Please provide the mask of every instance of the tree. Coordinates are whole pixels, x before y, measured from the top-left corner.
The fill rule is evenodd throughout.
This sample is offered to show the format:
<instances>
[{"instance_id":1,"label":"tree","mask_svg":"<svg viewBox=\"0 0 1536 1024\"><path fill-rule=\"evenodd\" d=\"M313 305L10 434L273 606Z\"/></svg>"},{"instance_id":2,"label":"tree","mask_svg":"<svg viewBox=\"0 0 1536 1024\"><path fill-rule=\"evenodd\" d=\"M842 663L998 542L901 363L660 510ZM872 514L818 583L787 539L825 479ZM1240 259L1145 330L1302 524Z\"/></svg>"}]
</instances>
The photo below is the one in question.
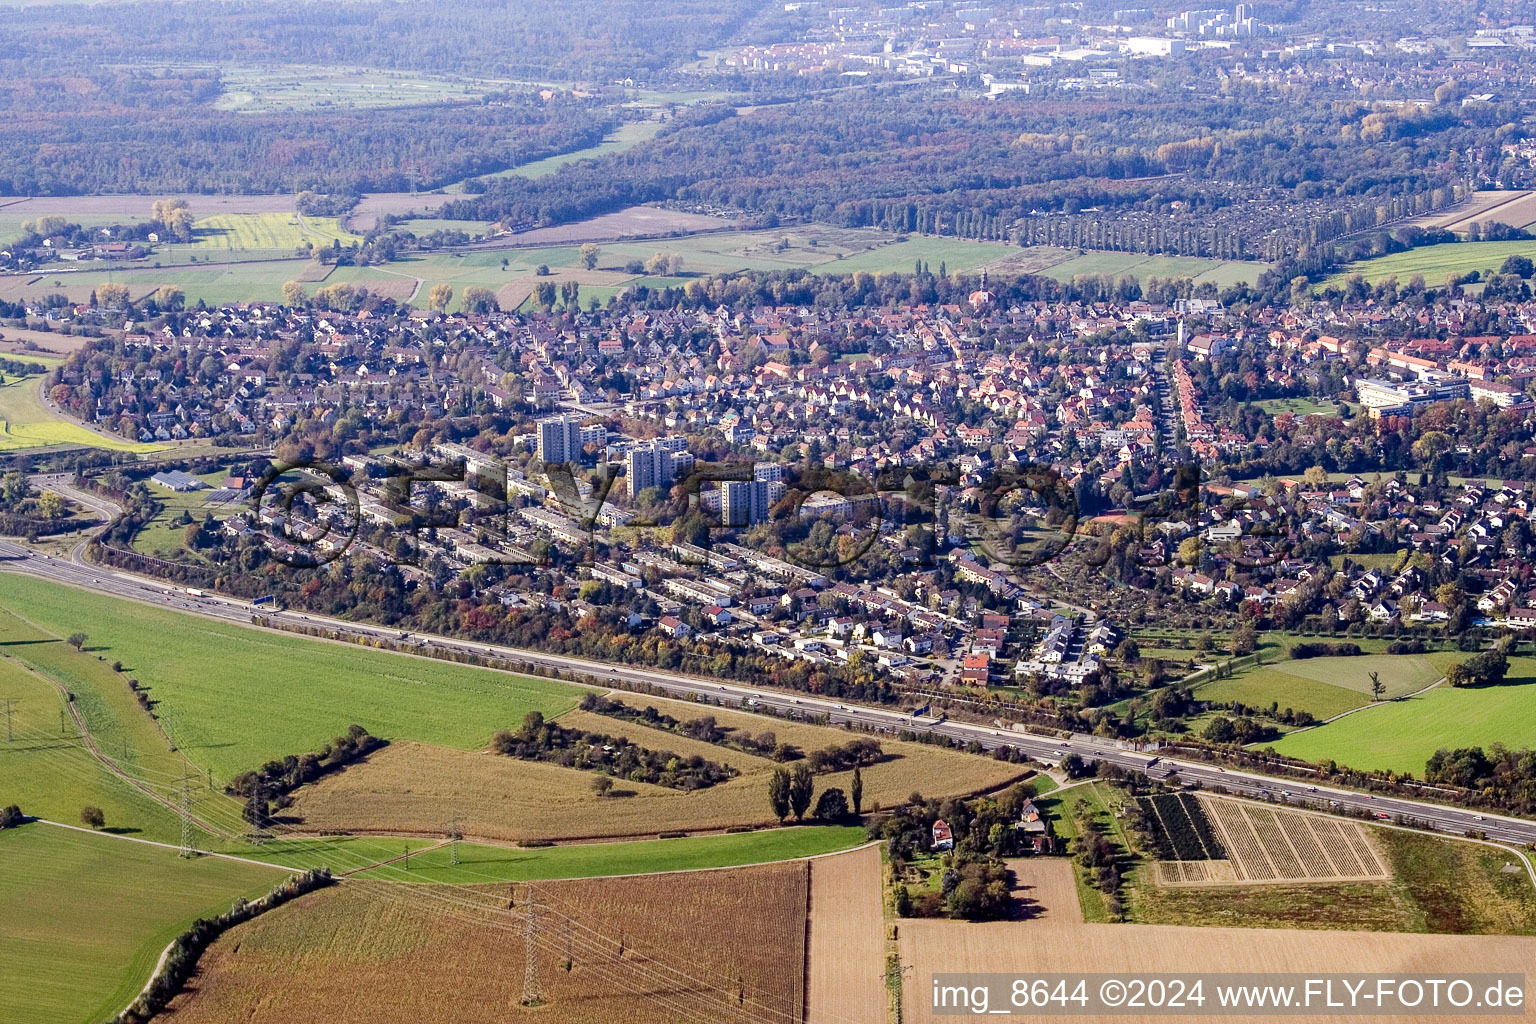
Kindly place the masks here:
<instances>
[{"instance_id":1,"label":"tree","mask_svg":"<svg viewBox=\"0 0 1536 1024\"><path fill-rule=\"evenodd\" d=\"M13 828L24 823L25 817L18 805L13 804L0 809L0 829Z\"/></svg>"},{"instance_id":2,"label":"tree","mask_svg":"<svg viewBox=\"0 0 1536 1024\"><path fill-rule=\"evenodd\" d=\"M1063 771L1069 779L1081 778L1089 772L1086 762L1077 753L1069 753L1062 760L1060 764Z\"/></svg>"},{"instance_id":3,"label":"tree","mask_svg":"<svg viewBox=\"0 0 1536 1024\"><path fill-rule=\"evenodd\" d=\"M861 771L859 766L855 766L851 780L850 791L854 815L862 815L862 807L863 785Z\"/></svg>"},{"instance_id":4,"label":"tree","mask_svg":"<svg viewBox=\"0 0 1536 1024\"><path fill-rule=\"evenodd\" d=\"M788 770L781 768L776 768L769 780L768 794L771 808L777 820L781 822L788 816L790 809L789 793L790 789L790 776Z\"/></svg>"},{"instance_id":5,"label":"tree","mask_svg":"<svg viewBox=\"0 0 1536 1024\"><path fill-rule=\"evenodd\" d=\"M447 306L451 302L454 293L451 286L444 284L432 285L429 291L429 303L431 308L441 312L445 311Z\"/></svg>"},{"instance_id":6,"label":"tree","mask_svg":"<svg viewBox=\"0 0 1536 1024\"><path fill-rule=\"evenodd\" d=\"M834 787L823 791L816 802L814 814L815 818L824 822L836 822L846 819L849 815L848 801L842 790Z\"/></svg>"},{"instance_id":7,"label":"tree","mask_svg":"<svg viewBox=\"0 0 1536 1024\"><path fill-rule=\"evenodd\" d=\"M37 504L38 514L43 518L49 520L55 520L63 517L67 508L65 500L56 493L45 490L39 498Z\"/></svg>"},{"instance_id":8,"label":"tree","mask_svg":"<svg viewBox=\"0 0 1536 1024\"><path fill-rule=\"evenodd\" d=\"M1379 681L1379 674L1377 671L1369 671L1370 685L1370 690L1373 700L1381 700L1387 687Z\"/></svg>"},{"instance_id":9,"label":"tree","mask_svg":"<svg viewBox=\"0 0 1536 1024\"><path fill-rule=\"evenodd\" d=\"M106 822L105 815L101 808L93 805L87 805L81 808L80 819L83 824L93 829L99 829L105 826Z\"/></svg>"},{"instance_id":10,"label":"tree","mask_svg":"<svg viewBox=\"0 0 1536 1024\"><path fill-rule=\"evenodd\" d=\"M595 243L587 242L580 246L579 251L580 258L585 269L592 270L596 268L601 250Z\"/></svg>"},{"instance_id":11,"label":"tree","mask_svg":"<svg viewBox=\"0 0 1536 1024\"><path fill-rule=\"evenodd\" d=\"M1241 622L1232 632L1229 641L1230 649L1233 656L1242 656L1252 654L1257 648L1257 635L1255 627L1251 621Z\"/></svg>"},{"instance_id":12,"label":"tree","mask_svg":"<svg viewBox=\"0 0 1536 1024\"><path fill-rule=\"evenodd\" d=\"M1303 481L1309 488L1316 489L1326 485L1328 478L1327 470L1322 465L1315 465L1306 469L1303 474Z\"/></svg>"},{"instance_id":13,"label":"tree","mask_svg":"<svg viewBox=\"0 0 1536 1024\"><path fill-rule=\"evenodd\" d=\"M282 285L282 294L284 305L294 308L305 306L307 302L307 296L303 284L295 280L289 280Z\"/></svg>"},{"instance_id":14,"label":"tree","mask_svg":"<svg viewBox=\"0 0 1536 1024\"><path fill-rule=\"evenodd\" d=\"M1181 563L1187 566L1198 565L1201 557L1202 546L1200 537L1193 536L1183 539L1180 543L1178 549L1178 557Z\"/></svg>"},{"instance_id":15,"label":"tree","mask_svg":"<svg viewBox=\"0 0 1536 1024\"><path fill-rule=\"evenodd\" d=\"M76 632L69 635L66 642L72 647L78 651L82 650L87 640L87 635L82 632Z\"/></svg>"},{"instance_id":16,"label":"tree","mask_svg":"<svg viewBox=\"0 0 1536 1024\"><path fill-rule=\"evenodd\" d=\"M154 294L155 305L164 310L180 310L185 304L185 295L183 290L167 285L159 287Z\"/></svg>"},{"instance_id":17,"label":"tree","mask_svg":"<svg viewBox=\"0 0 1536 1024\"><path fill-rule=\"evenodd\" d=\"M803 821L806 813L810 807L813 793L813 784L812 775L807 764L800 763L795 765L790 774L788 793L790 807L797 820Z\"/></svg>"},{"instance_id":18,"label":"tree","mask_svg":"<svg viewBox=\"0 0 1536 1024\"><path fill-rule=\"evenodd\" d=\"M178 198L156 200L152 205L152 219L167 228L179 241L186 242L192 240L192 227L194 219L186 199Z\"/></svg>"},{"instance_id":19,"label":"tree","mask_svg":"<svg viewBox=\"0 0 1536 1024\"><path fill-rule=\"evenodd\" d=\"M599 798L604 798L608 796L614 785L612 777L605 775L596 775L592 781L592 787L595 795Z\"/></svg>"},{"instance_id":20,"label":"tree","mask_svg":"<svg viewBox=\"0 0 1536 1024\"><path fill-rule=\"evenodd\" d=\"M95 291L97 305L104 308L114 308L128 305L130 296L128 286L113 282L107 282L96 286Z\"/></svg>"},{"instance_id":21,"label":"tree","mask_svg":"<svg viewBox=\"0 0 1536 1024\"><path fill-rule=\"evenodd\" d=\"M463 308L466 312L479 315L487 314L498 310L499 306L494 293L489 289L478 286L473 286L466 289L463 294L462 301Z\"/></svg>"}]
</instances>

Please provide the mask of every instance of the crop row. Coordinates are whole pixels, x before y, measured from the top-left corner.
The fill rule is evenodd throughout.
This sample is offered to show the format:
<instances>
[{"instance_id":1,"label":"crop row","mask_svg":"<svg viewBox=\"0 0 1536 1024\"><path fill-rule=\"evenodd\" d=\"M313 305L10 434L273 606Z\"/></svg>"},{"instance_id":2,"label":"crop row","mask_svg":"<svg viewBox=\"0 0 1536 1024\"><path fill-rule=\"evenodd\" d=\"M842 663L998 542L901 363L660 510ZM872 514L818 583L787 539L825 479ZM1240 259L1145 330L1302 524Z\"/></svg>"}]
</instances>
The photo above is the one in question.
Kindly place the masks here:
<instances>
[{"instance_id":1,"label":"crop row","mask_svg":"<svg viewBox=\"0 0 1536 1024\"><path fill-rule=\"evenodd\" d=\"M1179 797L1181 804L1206 850L1207 856L1211 859L1223 859L1226 855L1204 810L1196 797L1189 793L1181 793Z\"/></svg>"},{"instance_id":2,"label":"crop row","mask_svg":"<svg viewBox=\"0 0 1536 1024\"><path fill-rule=\"evenodd\" d=\"M1255 835L1242 806L1230 801L1214 800L1207 805L1214 811L1227 840L1226 847L1241 880L1267 880L1275 877L1274 869Z\"/></svg>"},{"instance_id":3,"label":"crop row","mask_svg":"<svg viewBox=\"0 0 1536 1024\"><path fill-rule=\"evenodd\" d=\"M1204 860L1210 857L1178 794L1165 794L1142 798L1139 802L1145 812L1149 827L1160 829L1173 858L1180 860Z\"/></svg>"}]
</instances>

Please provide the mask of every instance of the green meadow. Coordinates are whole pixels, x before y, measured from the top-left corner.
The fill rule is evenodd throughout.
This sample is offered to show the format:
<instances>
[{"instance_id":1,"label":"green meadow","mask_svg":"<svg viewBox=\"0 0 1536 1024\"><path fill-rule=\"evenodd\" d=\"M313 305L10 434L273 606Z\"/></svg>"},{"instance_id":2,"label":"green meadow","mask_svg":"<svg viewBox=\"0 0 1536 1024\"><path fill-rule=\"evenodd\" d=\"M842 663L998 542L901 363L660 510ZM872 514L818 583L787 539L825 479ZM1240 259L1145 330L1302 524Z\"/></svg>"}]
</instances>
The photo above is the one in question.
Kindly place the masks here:
<instances>
[{"instance_id":1,"label":"green meadow","mask_svg":"<svg viewBox=\"0 0 1536 1024\"><path fill-rule=\"evenodd\" d=\"M552 717L577 705L582 690L562 683L242 627L132 602L126 602L20 576L0 577L9 610L21 609L32 629L59 637L86 632L89 652L124 664L124 674L140 680L183 753L221 781L273 758L314 750L356 722L381 737L472 749L483 746L497 729L518 724L531 709ZM8 648L19 662L34 658L26 644Z\"/></svg>"},{"instance_id":2,"label":"green meadow","mask_svg":"<svg viewBox=\"0 0 1536 1024\"><path fill-rule=\"evenodd\" d=\"M1332 760L1357 769L1388 769L1422 776L1428 759L1437 749L1476 746L1487 748L1496 742L1515 749L1536 748L1536 658L1512 658L1510 677L1505 685L1474 689L1440 686L1419 695L1361 711L1324 726L1290 734L1274 744L1277 752L1312 761Z\"/></svg>"},{"instance_id":3,"label":"green meadow","mask_svg":"<svg viewBox=\"0 0 1536 1024\"><path fill-rule=\"evenodd\" d=\"M727 867L800 858L838 851L865 842L867 833L862 826L808 826L737 834L609 843L596 843L528 849L460 843L458 867L451 863L451 850L441 846L411 857L408 869L399 863L364 871L362 878L399 881L468 883L492 881L560 879Z\"/></svg>"},{"instance_id":4,"label":"green meadow","mask_svg":"<svg viewBox=\"0 0 1536 1024\"><path fill-rule=\"evenodd\" d=\"M90 1024L111 1017L133 1000L148 978L162 950L195 919L223 913L238 897L252 898L270 890L286 876L282 870L213 857L181 858L173 850L35 823L0 832L0 963L0 1023L47 1021L56 1024Z\"/></svg>"}]
</instances>

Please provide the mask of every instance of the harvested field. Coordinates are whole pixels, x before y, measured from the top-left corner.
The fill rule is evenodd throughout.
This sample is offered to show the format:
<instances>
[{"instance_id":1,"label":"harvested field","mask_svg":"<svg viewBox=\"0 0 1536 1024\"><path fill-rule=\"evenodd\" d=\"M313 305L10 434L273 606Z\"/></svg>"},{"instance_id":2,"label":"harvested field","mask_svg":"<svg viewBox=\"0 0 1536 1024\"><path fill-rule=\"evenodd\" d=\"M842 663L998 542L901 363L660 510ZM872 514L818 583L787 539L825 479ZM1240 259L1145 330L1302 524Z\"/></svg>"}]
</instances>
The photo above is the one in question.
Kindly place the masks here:
<instances>
[{"instance_id":1,"label":"harvested field","mask_svg":"<svg viewBox=\"0 0 1536 1024\"><path fill-rule=\"evenodd\" d=\"M1236 883L1276 883L1360 881L1383 881L1392 877L1385 860L1376 851L1364 825L1325 816L1201 794L1198 799L1227 853ZM1232 884L1212 879L1204 884Z\"/></svg>"},{"instance_id":2,"label":"harvested field","mask_svg":"<svg viewBox=\"0 0 1536 1024\"><path fill-rule=\"evenodd\" d=\"M1501 191L1495 190L1476 192L1464 202L1439 215L1417 221L1421 226L1442 228L1464 234L1473 221L1482 224L1497 222L1520 228L1536 223L1536 191Z\"/></svg>"},{"instance_id":3,"label":"harvested field","mask_svg":"<svg viewBox=\"0 0 1536 1024\"><path fill-rule=\"evenodd\" d=\"M188 992L174 1001L170 1011L179 1024L380 1022L452 1024L468 1021L659 1024L691 1019L719 1022L799 1021L803 1014L808 865L800 863L636 878L454 888L351 881L317 893L235 928L209 949ZM540 936L536 961L543 1006L523 1008L525 910L531 898L536 901Z\"/></svg>"},{"instance_id":4,"label":"harvested field","mask_svg":"<svg viewBox=\"0 0 1536 1024\"><path fill-rule=\"evenodd\" d=\"M517 245L537 245L596 240L611 240L637 236L648 236L718 230L732 227L732 221L721 218L651 207L637 206L575 223L529 230L510 236L510 243Z\"/></svg>"},{"instance_id":5,"label":"harvested field","mask_svg":"<svg viewBox=\"0 0 1536 1024\"><path fill-rule=\"evenodd\" d=\"M1083 924L1083 916L1070 863L1060 860L1043 856L1008 861L1007 865L1013 874L1013 894L1020 907L1020 917L1031 921L1061 924Z\"/></svg>"},{"instance_id":6,"label":"harvested field","mask_svg":"<svg viewBox=\"0 0 1536 1024\"><path fill-rule=\"evenodd\" d=\"M318 261L308 261L293 279L303 283L317 283L324 282L332 272L337 269L334 265L322 263Z\"/></svg>"},{"instance_id":7,"label":"harvested field","mask_svg":"<svg viewBox=\"0 0 1536 1024\"><path fill-rule=\"evenodd\" d=\"M343 218L343 227L351 231L364 233L373 229L381 215L433 214L445 203L458 197L441 193L425 194L401 193L372 193L364 196L347 216Z\"/></svg>"},{"instance_id":8,"label":"harvested field","mask_svg":"<svg viewBox=\"0 0 1536 1024\"><path fill-rule=\"evenodd\" d=\"M913 968L904 987L905 1020L912 1024L953 1020L932 1013L930 980L933 973L984 972L1024 975L1041 972L1170 973L1207 970L1225 972L1454 972L1525 972L1536 953L1536 938L1390 934L1244 928L1201 928L1164 925L1088 924L1048 914L1039 919L976 924L934 919L901 921L899 945L904 963ZM1040 887L1049 899L1073 900L1072 866L1064 860L1040 859L1030 862L1030 871L1061 876L1054 884ZM1126 1022L1143 1018L1128 1015L1076 1016L1073 1021ZM1343 1018L1295 1015L1287 1020L1320 1022ZM1509 1018L1469 1016L1457 1020L1490 1022ZM1058 1015L1010 1019L1059 1020ZM1406 1023L1427 1020L1423 1016L1400 1018Z\"/></svg>"},{"instance_id":9,"label":"harvested field","mask_svg":"<svg viewBox=\"0 0 1536 1024\"><path fill-rule=\"evenodd\" d=\"M882 868L879 847L871 847L810 862L809 981L806 1021L810 1024L844 1024L851 1021L883 1021L887 1002L884 980L884 921L881 885Z\"/></svg>"},{"instance_id":10,"label":"harvested field","mask_svg":"<svg viewBox=\"0 0 1536 1024\"><path fill-rule=\"evenodd\" d=\"M64 358L97 339L81 336L66 335L55 332L13 327L0 328L0 354L14 354L22 356L40 356L50 358ZM26 347L29 343L35 347L30 349Z\"/></svg>"},{"instance_id":11,"label":"harvested field","mask_svg":"<svg viewBox=\"0 0 1536 1024\"><path fill-rule=\"evenodd\" d=\"M1166 886L1235 884L1237 880L1231 862L1226 860L1198 860L1194 861L1155 861L1158 884Z\"/></svg>"},{"instance_id":12,"label":"harvested field","mask_svg":"<svg viewBox=\"0 0 1536 1024\"><path fill-rule=\"evenodd\" d=\"M216 195L194 194L178 196L167 196L156 194L120 194L116 195L37 197L0 197L0 205L7 214L18 214L30 219L46 215L61 215L121 216L124 221L149 220L154 201L165 198L181 198L187 201L189 209L198 217L214 214L255 214L267 212L290 212L294 210L294 195Z\"/></svg>"},{"instance_id":13,"label":"harvested field","mask_svg":"<svg viewBox=\"0 0 1536 1024\"><path fill-rule=\"evenodd\" d=\"M367 762L301 789L290 812L305 830L391 831L412 833L440 831L444 806L456 808L468 835L501 840L608 838L653 836L662 831L700 831L774 823L767 801L767 780L775 765L765 759L611 718L574 712L560 722L626 736L638 743L684 755L693 753L740 768L743 774L727 782L691 793L621 780L608 798L598 798L592 790L592 773L483 753L398 742L371 756ZM1002 786L1024 774L1019 766L923 745L881 741L886 752L899 756L862 769L865 805L901 803L915 788L930 796L949 796ZM625 697L640 706L651 702L683 720L714 712L720 725L745 725L754 735L766 730L808 752L853 738L842 731L723 712L719 709ZM833 787L849 790L851 771L816 776L816 792Z\"/></svg>"},{"instance_id":14,"label":"harvested field","mask_svg":"<svg viewBox=\"0 0 1536 1024\"><path fill-rule=\"evenodd\" d=\"M1480 844L1443 839L1403 829L1370 828L1372 843L1392 877L1369 881L1229 882L1197 884L1139 884L1132 893L1132 919L1147 924L1268 929L1317 929L1458 935L1536 935L1536 890L1509 851ZM1199 862L1208 871L1231 862ZM1160 874L1170 869L1169 862L1153 864ZM1187 873L1191 862L1178 862L1177 869ZM1319 844L1334 853L1325 840Z\"/></svg>"}]
</instances>

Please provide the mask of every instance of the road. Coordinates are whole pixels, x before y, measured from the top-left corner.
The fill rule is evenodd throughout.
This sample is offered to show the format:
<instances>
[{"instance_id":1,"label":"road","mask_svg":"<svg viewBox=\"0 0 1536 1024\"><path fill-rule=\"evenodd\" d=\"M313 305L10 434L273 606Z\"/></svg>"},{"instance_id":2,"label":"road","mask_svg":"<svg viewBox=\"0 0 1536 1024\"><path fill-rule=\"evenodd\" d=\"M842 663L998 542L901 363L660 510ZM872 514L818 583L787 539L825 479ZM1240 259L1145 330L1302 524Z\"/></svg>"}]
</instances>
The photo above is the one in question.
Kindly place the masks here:
<instances>
[{"instance_id":1,"label":"road","mask_svg":"<svg viewBox=\"0 0 1536 1024\"><path fill-rule=\"evenodd\" d=\"M1122 748L1113 740L1082 734L1064 738L912 716L909 712L840 702L810 695L796 695L734 683L723 683L655 669L619 665L526 649L473 643L461 639L427 634L410 634L405 642L422 649L476 653L556 671L575 672L621 684L644 684L671 695L724 701L750 712L825 715L832 724L848 723L877 732L929 732L990 749L1006 744L1037 760L1057 764L1070 752L1090 763L1103 762L1160 778L1176 772L1176 780L1306 807L1352 809L1379 819L1407 818L1453 835L1482 831L1488 839L1519 844L1536 843L1536 822L1403 798L1381 796L1203 763L1156 757L1154 753ZM17 544L0 541L0 570L16 571L125 599L175 608L246 625L254 613L304 626L332 629L342 634L400 640L400 630L290 611L262 608L245 601L208 594L194 596L171 584L85 563L37 554Z\"/></svg>"}]
</instances>

